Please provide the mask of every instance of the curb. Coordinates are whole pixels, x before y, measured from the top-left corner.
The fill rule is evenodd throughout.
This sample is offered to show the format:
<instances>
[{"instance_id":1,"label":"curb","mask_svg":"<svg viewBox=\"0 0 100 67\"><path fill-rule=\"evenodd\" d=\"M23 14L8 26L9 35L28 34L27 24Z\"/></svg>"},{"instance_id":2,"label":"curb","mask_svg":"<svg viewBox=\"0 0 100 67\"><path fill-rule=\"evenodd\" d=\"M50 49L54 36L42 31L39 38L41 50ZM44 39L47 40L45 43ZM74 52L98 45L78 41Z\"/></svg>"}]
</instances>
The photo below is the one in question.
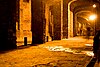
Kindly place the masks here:
<instances>
[{"instance_id":1,"label":"curb","mask_svg":"<svg viewBox=\"0 0 100 67\"><path fill-rule=\"evenodd\" d=\"M95 63L96 63L96 59L92 57L89 62L90 63L87 63L86 67L94 67Z\"/></svg>"}]
</instances>

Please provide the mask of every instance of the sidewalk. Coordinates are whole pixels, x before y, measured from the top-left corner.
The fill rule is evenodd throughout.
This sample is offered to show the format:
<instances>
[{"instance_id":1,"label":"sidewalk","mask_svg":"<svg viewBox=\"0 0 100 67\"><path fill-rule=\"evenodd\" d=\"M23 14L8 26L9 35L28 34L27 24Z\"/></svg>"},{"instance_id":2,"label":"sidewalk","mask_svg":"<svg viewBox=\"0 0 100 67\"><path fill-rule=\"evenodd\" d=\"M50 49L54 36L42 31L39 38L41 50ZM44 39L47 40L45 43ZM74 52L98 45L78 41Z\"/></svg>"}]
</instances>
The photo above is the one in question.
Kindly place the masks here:
<instances>
[{"instance_id":1,"label":"sidewalk","mask_svg":"<svg viewBox=\"0 0 100 67\"><path fill-rule=\"evenodd\" d=\"M0 55L0 67L86 67L86 66L89 62L92 57L92 41L93 43L92 39L89 40L85 39L81 38L83 37L75 37L73 38L60 40L56 40L49 42L44 43L46 44L40 44L36 46L32 46L28 45L29 46L18 47L18 49L8 51L4 52L1 52Z\"/></svg>"},{"instance_id":2,"label":"sidewalk","mask_svg":"<svg viewBox=\"0 0 100 67\"><path fill-rule=\"evenodd\" d=\"M98 63L97 60L94 66L95 67L100 67L100 63Z\"/></svg>"}]
</instances>

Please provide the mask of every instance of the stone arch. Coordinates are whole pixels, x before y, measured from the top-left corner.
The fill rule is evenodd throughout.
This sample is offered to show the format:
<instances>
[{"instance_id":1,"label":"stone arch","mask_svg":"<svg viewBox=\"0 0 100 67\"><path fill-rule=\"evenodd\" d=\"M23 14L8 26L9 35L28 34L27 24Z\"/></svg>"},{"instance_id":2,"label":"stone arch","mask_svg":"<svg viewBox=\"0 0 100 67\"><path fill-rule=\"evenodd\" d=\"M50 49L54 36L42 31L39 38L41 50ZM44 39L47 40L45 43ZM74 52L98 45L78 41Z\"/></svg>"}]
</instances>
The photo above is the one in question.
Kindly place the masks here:
<instances>
[{"instance_id":1,"label":"stone arch","mask_svg":"<svg viewBox=\"0 0 100 67\"><path fill-rule=\"evenodd\" d=\"M71 9L73 11L73 14L74 14L74 18L73 18L74 21L73 23L74 23L74 27L75 27L75 24L77 24L75 19L76 19L76 15L80 13L81 16L82 16L82 14L85 14L83 17L85 20L87 17L86 16L88 16L89 17L89 15L94 14L96 13L96 9L95 8L93 8L93 4L96 4L98 6L98 3L95 3L95 2L90 2L90 3L89 2L85 3L85 5L80 5L72 9ZM95 29L93 28L93 23L91 23L89 21L87 21L88 25L93 29ZM74 36L75 36L77 30L74 28ZM89 3L89 4L88 4ZM96 22L96 21L95 22ZM93 33L92 34L93 34Z\"/></svg>"},{"instance_id":2,"label":"stone arch","mask_svg":"<svg viewBox=\"0 0 100 67\"><path fill-rule=\"evenodd\" d=\"M76 1L78 0L71 0L68 4L68 38L73 37L73 12L70 11L71 3L75 2ZM71 22L71 20L72 20L72 21ZM71 25L72 25L72 26L71 27Z\"/></svg>"},{"instance_id":3,"label":"stone arch","mask_svg":"<svg viewBox=\"0 0 100 67\"><path fill-rule=\"evenodd\" d=\"M74 19L72 20L74 20L73 24L74 28L73 31L74 35L72 36L76 36L80 34L78 34L79 30L78 26L79 28L78 24L80 23L82 26L83 31L84 30L82 33L82 35L86 35L85 28L83 28L87 25L91 25L90 24L88 21L89 14L91 14L91 11L87 11L85 10L83 11L84 10L80 11L74 14ZM81 16L81 14L82 14L82 15Z\"/></svg>"},{"instance_id":4,"label":"stone arch","mask_svg":"<svg viewBox=\"0 0 100 67\"><path fill-rule=\"evenodd\" d=\"M74 17L75 19L74 15L75 13L81 11L82 9L82 11L85 10L87 11L86 7L87 8L88 6L88 9L90 5L91 6L94 2L90 0L90 1L76 0L71 0L68 4L68 38L75 36L74 35ZM76 8L77 8L77 9L76 10ZM75 11L76 11L77 12L75 12Z\"/></svg>"}]
</instances>

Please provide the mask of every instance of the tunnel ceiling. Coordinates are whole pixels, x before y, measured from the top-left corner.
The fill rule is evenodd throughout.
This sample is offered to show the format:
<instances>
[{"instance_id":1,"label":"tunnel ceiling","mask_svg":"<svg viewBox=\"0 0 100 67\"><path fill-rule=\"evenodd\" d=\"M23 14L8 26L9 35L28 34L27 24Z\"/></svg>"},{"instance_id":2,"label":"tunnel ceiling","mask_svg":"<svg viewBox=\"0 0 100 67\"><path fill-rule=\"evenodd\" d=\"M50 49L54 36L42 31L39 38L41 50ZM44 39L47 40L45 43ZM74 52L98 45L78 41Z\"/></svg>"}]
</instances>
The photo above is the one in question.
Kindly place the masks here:
<instances>
[{"instance_id":1,"label":"tunnel ceiling","mask_svg":"<svg viewBox=\"0 0 100 67\"><path fill-rule=\"evenodd\" d=\"M83 18L90 14L91 13L93 13L93 9L94 10L92 6L93 4L97 2L97 0L78 0L76 1L75 1L71 3L71 7L70 8L72 9L70 9L74 14L81 11L85 11L86 12L82 12L77 15L82 17L83 16ZM62 1L60 0L43 0L44 2L50 6L58 3ZM71 1L73 0L70 0ZM100 0L98 0L98 1L99 1ZM93 2L94 1L96 2ZM66 3L66 5L67 5L67 4ZM89 14L89 12L90 12L90 13ZM83 15L83 14L84 14L85 15ZM69 0L68 0L68 1L69 1Z\"/></svg>"},{"instance_id":2,"label":"tunnel ceiling","mask_svg":"<svg viewBox=\"0 0 100 67\"><path fill-rule=\"evenodd\" d=\"M77 17L78 20L77 21L83 24L88 22L87 21L87 20L81 17Z\"/></svg>"},{"instance_id":3,"label":"tunnel ceiling","mask_svg":"<svg viewBox=\"0 0 100 67\"><path fill-rule=\"evenodd\" d=\"M93 24L82 17L77 17L77 21L82 24L85 24L92 27L93 25Z\"/></svg>"},{"instance_id":4,"label":"tunnel ceiling","mask_svg":"<svg viewBox=\"0 0 100 67\"><path fill-rule=\"evenodd\" d=\"M100 1L97 2L96 0L92 1L94 0L78 0L73 2L72 2L70 6L70 10L73 12L74 18L77 18L77 21L83 24L84 24L88 25L92 27L93 25L93 23L92 25L90 21L88 21L90 15L96 13L96 9L100 8L99 5ZM93 4L96 4L98 6L95 8L93 8ZM95 1L95 2L94 3L94 1Z\"/></svg>"},{"instance_id":5,"label":"tunnel ceiling","mask_svg":"<svg viewBox=\"0 0 100 67\"><path fill-rule=\"evenodd\" d=\"M89 6L92 6L94 4L94 2L90 0L78 0L71 3L71 9L70 9L72 11L75 10L76 7L78 9L80 7L82 8L83 7L83 8L88 8ZM78 7L78 8L77 7Z\"/></svg>"},{"instance_id":6,"label":"tunnel ceiling","mask_svg":"<svg viewBox=\"0 0 100 67\"><path fill-rule=\"evenodd\" d=\"M93 13L89 11L81 11L79 12L78 12L76 16L79 17L81 17L85 19L88 19L90 15L94 14Z\"/></svg>"},{"instance_id":7,"label":"tunnel ceiling","mask_svg":"<svg viewBox=\"0 0 100 67\"><path fill-rule=\"evenodd\" d=\"M77 17L80 17L85 19L89 17L90 15L95 13L95 8L93 8L93 4L97 4L97 2L95 2L92 0L76 0L78 1L74 1L71 5L71 6L70 10L74 13L72 14L77 14ZM78 19L81 21L79 18ZM95 1L96 1L97 0L95 0Z\"/></svg>"},{"instance_id":8,"label":"tunnel ceiling","mask_svg":"<svg viewBox=\"0 0 100 67\"><path fill-rule=\"evenodd\" d=\"M88 11L93 12L93 10L94 10L92 6L93 6L94 2L90 0L91 1L87 0L78 0L80 1L76 1L71 4L71 9L70 9L74 14L81 11Z\"/></svg>"},{"instance_id":9,"label":"tunnel ceiling","mask_svg":"<svg viewBox=\"0 0 100 67\"><path fill-rule=\"evenodd\" d=\"M77 9L75 8L79 9L79 7L83 9L89 8L88 9L94 4L100 3L98 2L100 1L96 2L95 2L92 0L77 0L73 2L72 2L70 7L72 8L69 10L73 11ZM96 1L97 0L95 0L95 1Z\"/></svg>"}]
</instances>

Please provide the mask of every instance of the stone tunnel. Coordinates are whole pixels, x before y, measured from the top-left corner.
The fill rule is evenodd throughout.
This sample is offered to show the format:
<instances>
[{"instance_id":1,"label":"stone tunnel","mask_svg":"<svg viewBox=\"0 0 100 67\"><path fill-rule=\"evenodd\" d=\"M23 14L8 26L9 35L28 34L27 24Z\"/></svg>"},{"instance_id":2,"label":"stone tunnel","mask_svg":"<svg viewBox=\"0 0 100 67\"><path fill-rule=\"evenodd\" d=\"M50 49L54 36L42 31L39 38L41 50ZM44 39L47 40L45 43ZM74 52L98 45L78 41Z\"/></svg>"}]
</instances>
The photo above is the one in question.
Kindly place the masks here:
<instances>
[{"instance_id":1,"label":"stone tunnel","mask_svg":"<svg viewBox=\"0 0 100 67\"><path fill-rule=\"evenodd\" d=\"M31 45L44 43L50 41L56 40L67 39L71 37L74 37L79 35L78 31L81 29L82 29L85 31L81 34L85 36L86 34L86 28L89 27L95 32L92 32L91 35L95 35L93 34L99 29L100 23L99 24L100 18L100 1L98 0L8 0L10 1L6 0L5 1L1 0L0 3L0 21L1 19L0 26L0 30L1 28L0 35L0 49L2 50L6 49L17 48L18 45L15 43L19 42L23 42L25 37L27 37L27 41L30 41L31 43ZM97 17L95 21L91 21L90 22L89 17L92 13L93 14L97 15ZM94 8L93 6L95 3L96 7ZM95 24L95 29L94 27Z\"/></svg>"}]
</instances>

